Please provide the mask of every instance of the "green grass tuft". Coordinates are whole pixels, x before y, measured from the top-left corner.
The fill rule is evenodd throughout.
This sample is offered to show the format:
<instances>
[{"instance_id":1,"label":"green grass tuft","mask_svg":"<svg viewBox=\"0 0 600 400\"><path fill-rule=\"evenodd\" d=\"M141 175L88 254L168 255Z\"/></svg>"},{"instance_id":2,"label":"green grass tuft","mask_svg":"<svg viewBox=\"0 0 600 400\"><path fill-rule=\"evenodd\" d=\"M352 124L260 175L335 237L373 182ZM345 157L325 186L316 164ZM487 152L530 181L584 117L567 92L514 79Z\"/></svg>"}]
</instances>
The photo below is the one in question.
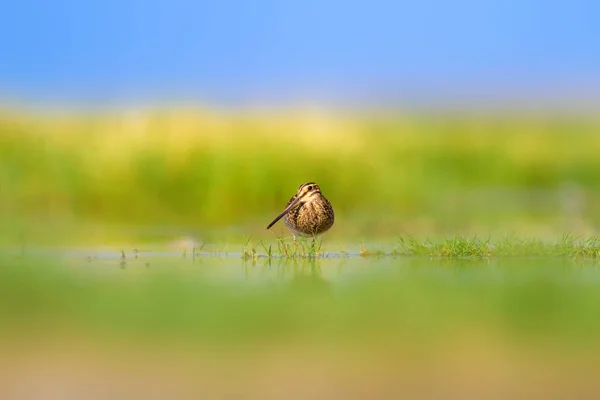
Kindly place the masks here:
<instances>
[{"instance_id":1,"label":"green grass tuft","mask_svg":"<svg viewBox=\"0 0 600 400\"><path fill-rule=\"evenodd\" d=\"M284 258L288 259L307 258L321 258L325 256L321 251L322 241L318 236L316 239L300 237L290 240L283 237L277 237L277 248L274 252L272 244L267 244L262 240L258 243L264 252L260 254L255 246L251 245L249 238L242 250L242 259L254 259L264 257L269 258Z\"/></svg>"},{"instance_id":2,"label":"green grass tuft","mask_svg":"<svg viewBox=\"0 0 600 400\"><path fill-rule=\"evenodd\" d=\"M405 255L427 255L433 257L464 258L483 258L491 256L490 249L490 240L481 240L476 237L470 238L458 236L448 239L441 243L435 244L428 240L421 242L412 237L405 238L402 236L398 238L398 246L394 250L394 254Z\"/></svg>"},{"instance_id":3,"label":"green grass tuft","mask_svg":"<svg viewBox=\"0 0 600 400\"><path fill-rule=\"evenodd\" d=\"M429 240L422 241L410 236L399 236L398 243L392 253L397 255L457 258L519 257L565 257L589 259L595 259L600 258L600 239L596 237L582 238L574 238L569 235L565 235L555 243L545 243L541 239L531 238L519 238L512 236L504 237L494 243L490 239L482 240L476 237L470 238L459 236L447 239L440 243L434 243Z\"/></svg>"}]
</instances>

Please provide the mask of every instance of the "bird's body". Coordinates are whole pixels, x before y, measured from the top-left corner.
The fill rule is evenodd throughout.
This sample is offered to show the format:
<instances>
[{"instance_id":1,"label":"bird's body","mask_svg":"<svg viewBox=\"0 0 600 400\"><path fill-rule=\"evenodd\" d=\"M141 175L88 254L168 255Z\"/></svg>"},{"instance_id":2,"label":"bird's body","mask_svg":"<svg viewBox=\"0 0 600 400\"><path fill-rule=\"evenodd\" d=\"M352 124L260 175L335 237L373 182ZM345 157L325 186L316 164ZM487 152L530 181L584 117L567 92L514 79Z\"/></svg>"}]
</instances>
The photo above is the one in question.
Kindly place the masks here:
<instances>
[{"instance_id":1,"label":"bird's body","mask_svg":"<svg viewBox=\"0 0 600 400\"><path fill-rule=\"evenodd\" d=\"M315 237L327 231L333 226L334 220L334 211L329 201L323 196L318 185L313 182L309 182L302 185L298 188L298 192L289 200L283 212L276 217L267 228L268 229L283 217L285 225L293 232L294 236L302 236Z\"/></svg>"}]
</instances>

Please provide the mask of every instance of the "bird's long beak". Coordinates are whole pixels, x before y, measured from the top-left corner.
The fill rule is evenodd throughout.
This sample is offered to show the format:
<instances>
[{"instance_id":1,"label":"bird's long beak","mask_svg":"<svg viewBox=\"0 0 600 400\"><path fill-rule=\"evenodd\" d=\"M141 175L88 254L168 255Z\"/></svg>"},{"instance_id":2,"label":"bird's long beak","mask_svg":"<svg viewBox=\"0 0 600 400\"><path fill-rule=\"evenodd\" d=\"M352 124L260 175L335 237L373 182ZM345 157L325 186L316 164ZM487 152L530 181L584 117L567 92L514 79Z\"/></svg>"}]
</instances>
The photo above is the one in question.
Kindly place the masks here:
<instances>
[{"instance_id":1,"label":"bird's long beak","mask_svg":"<svg viewBox=\"0 0 600 400\"><path fill-rule=\"evenodd\" d=\"M267 226L267 230L268 229L273 226L276 222L284 216L295 206L299 203L302 198L303 197L297 197L294 201L287 206L273 221Z\"/></svg>"}]
</instances>

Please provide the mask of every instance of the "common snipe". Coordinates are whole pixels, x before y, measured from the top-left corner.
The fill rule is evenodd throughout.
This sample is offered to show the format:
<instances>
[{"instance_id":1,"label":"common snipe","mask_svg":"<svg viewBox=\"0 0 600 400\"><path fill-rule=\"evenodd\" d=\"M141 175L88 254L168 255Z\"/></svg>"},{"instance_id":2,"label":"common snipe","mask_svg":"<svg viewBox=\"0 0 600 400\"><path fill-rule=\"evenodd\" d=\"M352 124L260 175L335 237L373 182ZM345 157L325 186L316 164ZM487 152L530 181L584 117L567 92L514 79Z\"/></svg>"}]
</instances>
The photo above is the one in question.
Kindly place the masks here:
<instances>
[{"instance_id":1,"label":"common snipe","mask_svg":"<svg viewBox=\"0 0 600 400\"><path fill-rule=\"evenodd\" d=\"M334 222L334 211L329 201L323 195L318 185L313 182L309 182L299 186L297 193L289 200L285 208L267 227L267 229L271 228L277 221L283 217L285 225L293 232L294 236L312 236L313 238L325 232L331 228Z\"/></svg>"}]
</instances>

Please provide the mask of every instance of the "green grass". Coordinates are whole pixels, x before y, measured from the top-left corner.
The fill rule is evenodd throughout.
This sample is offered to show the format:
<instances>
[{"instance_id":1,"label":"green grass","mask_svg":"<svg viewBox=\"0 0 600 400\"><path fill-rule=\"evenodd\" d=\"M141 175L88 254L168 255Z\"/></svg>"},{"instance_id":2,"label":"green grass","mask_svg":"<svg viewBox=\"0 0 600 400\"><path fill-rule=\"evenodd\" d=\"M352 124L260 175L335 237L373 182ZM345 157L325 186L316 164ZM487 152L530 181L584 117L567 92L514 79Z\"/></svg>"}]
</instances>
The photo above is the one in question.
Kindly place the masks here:
<instances>
[{"instance_id":1,"label":"green grass","mask_svg":"<svg viewBox=\"0 0 600 400\"><path fill-rule=\"evenodd\" d=\"M322 241L322 237L312 238L301 237L288 239L282 236L277 237L277 243L276 247L263 241L259 241L258 246L251 245L251 238L248 239L241 252L242 258L246 260L251 259L255 259L260 257L273 258L285 258L289 259L306 258L312 259L326 256L321 251ZM261 248L263 252L260 252Z\"/></svg>"},{"instance_id":2,"label":"green grass","mask_svg":"<svg viewBox=\"0 0 600 400\"><path fill-rule=\"evenodd\" d=\"M408 255L424 255L434 257L463 258L518 257L566 257L590 259L597 259L600 255L600 241L597 237L579 238L564 235L561 239L553 243L548 243L538 239L532 239L512 237L505 237L496 242L492 242L489 238L484 240L476 237L454 237L438 243L433 243L429 240L421 241L413 237L399 237L397 247L393 250L393 254Z\"/></svg>"},{"instance_id":3,"label":"green grass","mask_svg":"<svg viewBox=\"0 0 600 400\"><path fill-rule=\"evenodd\" d=\"M307 258L348 257L353 254L365 258L375 258L401 256L422 256L455 259L476 259L522 257L563 257L585 259L600 259L600 239L596 237L574 237L568 234L555 241L542 240L535 238L521 238L513 236L500 237L496 242L490 238L482 239L476 237L456 236L436 241L428 239L421 240L412 236L398 236L396 244L387 246L381 245L374 246L361 244L357 252L349 251L356 246L349 245L334 251L322 251L322 238L317 238L314 245L310 239L302 238L296 240L277 237L276 245L261 240L257 245L252 245L250 238L243 247L241 253L243 259L274 258L292 259Z\"/></svg>"},{"instance_id":4,"label":"green grass","mask_svg":"<svg viewBox=\"0 0 600 400\"><path fill-rule=\"evenodd\" d=\"M484 258L491 256L489 242L489 240L481 240L475 237L471 238L461 237L456 237L448 239L441 243L433 243L428 240L422 242L412 237L406 237L401 236L398 240L398 245L394 250L394 254L407 255L423 255L439 257L461 258L466 257Z\"/></svg>"}]
</instances>

